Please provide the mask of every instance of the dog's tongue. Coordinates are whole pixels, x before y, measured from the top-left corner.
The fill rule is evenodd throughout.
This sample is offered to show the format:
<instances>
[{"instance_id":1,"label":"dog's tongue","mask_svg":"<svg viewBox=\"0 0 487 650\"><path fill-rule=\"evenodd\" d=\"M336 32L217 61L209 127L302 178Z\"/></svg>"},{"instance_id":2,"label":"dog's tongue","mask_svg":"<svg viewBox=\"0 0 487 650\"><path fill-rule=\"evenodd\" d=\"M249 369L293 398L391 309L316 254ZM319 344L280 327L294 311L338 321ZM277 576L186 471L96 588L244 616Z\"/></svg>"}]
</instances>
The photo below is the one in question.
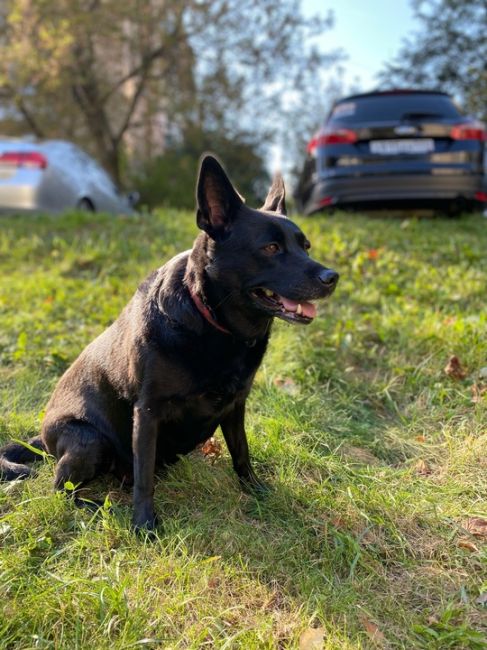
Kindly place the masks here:
<instances>
[{"instance_id":1,"label":"dog's tongue","mask_svg":"<svg viewBox=\"0 0 487 650\"><path fill-rule=\"evenodd\" d=\"M299 303L295 301L288 299L280 295L280 300L284 307L287 311L296 312L300 303L302 309L301 314L306 317L312 319L316 316L316 308L314 304L307 302L303 302Z\"/></svg>"}]
</instances>

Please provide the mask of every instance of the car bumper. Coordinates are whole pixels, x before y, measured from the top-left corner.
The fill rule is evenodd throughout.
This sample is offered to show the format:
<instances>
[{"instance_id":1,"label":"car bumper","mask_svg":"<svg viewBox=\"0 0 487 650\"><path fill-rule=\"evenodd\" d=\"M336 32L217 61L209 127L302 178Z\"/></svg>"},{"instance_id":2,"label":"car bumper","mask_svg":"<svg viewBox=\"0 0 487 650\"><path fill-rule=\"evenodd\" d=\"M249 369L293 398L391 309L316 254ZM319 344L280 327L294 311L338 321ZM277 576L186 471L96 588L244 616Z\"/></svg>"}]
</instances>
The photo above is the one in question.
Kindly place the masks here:
<instances>
[{"instance_id":1,"label":"car bumper","mask_svg":"<svg viewBox=\"0 0 487 650\"><path fill-rule=\"evenodd\" d=\"M12 185L0 185L0 212L5 213L18 213L39 211L40 207L38 203L38 187L31 185L10 184Z\"/></svg>"},{"instance_id":2,"label":"car bumper","mask_svg":"<svg viewBox=\"0 0 487 650\"><path fill-rule=\"evenodd\" d=\"M331 206L359 204L366 204L411 202L428 204L434 202L447 202L461 200L474 203L476 193L486 191L487 187L486 179L482 176L420 175L396 175L387 177L369 176L347 178L333 178L319 179L305 208L306 215Z\"/></svg>"}]
</instances>

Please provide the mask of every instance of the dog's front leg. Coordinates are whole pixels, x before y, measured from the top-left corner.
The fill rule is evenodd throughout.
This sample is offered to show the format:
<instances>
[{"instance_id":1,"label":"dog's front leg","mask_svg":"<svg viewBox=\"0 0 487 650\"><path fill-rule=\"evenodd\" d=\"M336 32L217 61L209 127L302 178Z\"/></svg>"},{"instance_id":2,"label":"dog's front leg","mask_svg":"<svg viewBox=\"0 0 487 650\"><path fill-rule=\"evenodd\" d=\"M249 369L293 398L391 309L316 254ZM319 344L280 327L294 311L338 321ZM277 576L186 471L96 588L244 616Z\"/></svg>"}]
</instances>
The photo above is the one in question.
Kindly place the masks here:
<instances>
[{"instance_id":1,"label":"dog's front leg","mask_svg":"<svg viewBox=\"0 0 487 650\"><path fill-rule=\"evenodd\" d=\"M245 401L236 403L233 409L220 423L223 434L233 462L234 469L238 476L241 485L244 490L261 493L266 492L269 488L256 475L251 464L244 422L245 416Z\"/></svg>"},{"instance_id":2,"label":"dog's front leg","mask_svg":"<svg viewBox=\"0 0 487 650\"><path fill-rule=\"evenodd\" d=\"M157 440L158 422L147 407L136 404L134 408L133 421L133 450L134 458L133 523L136 530L144 529L153 530L157 524L155 515L153 498L156 448Z\"/></svg>"}]
</instances>

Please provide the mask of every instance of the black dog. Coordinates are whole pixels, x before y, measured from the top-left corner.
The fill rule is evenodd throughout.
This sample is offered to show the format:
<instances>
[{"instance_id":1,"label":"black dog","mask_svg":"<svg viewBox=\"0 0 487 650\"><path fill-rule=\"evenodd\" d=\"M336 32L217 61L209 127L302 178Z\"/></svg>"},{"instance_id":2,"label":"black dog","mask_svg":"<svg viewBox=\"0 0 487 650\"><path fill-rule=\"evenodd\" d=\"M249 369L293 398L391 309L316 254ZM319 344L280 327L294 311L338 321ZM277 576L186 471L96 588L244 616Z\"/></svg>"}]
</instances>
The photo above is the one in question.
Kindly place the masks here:
<instances>
[{"instance_id":1,"label":"black dog","mask_svg":"<svg viewBox=\"0 0 487 650\"><path fill-rule=\"evenodd\" d=\"M106 470L129 476L133 465L134 501L133 523L137 527L155 527L153 496L155 467L172 463L210 437L220 425L242 487L259 491L263 486L252 470L244 426L245 403L255 374L264 355L274 316L295 323L310 323L317 312L309 301L331 295L339 276L308 257L309 243L299 228L285 217L284 185L280 177L275 179L262 210L248 209L216 159L208 155L202 161L197 187L197 226L202 230L191 250L179 254L145 280L116 321L81 353L59 382L47 406L41 436L29 443L54 455L58 461L54 486L60 490L68 480L79 486ZM0 457L0 473L5 481L26 476L31 472L25 463L34 460L37 455L24 446L13 443L3 448Z\"/></svg>"}]
</instances>

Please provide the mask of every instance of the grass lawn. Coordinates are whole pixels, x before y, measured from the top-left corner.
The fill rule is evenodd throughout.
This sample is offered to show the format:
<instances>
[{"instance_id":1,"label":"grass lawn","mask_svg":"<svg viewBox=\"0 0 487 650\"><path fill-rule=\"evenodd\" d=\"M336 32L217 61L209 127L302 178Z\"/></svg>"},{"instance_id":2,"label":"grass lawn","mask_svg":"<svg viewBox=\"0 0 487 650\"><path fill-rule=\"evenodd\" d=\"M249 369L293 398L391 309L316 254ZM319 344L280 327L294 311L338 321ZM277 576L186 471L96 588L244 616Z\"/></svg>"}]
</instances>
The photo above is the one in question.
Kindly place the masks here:
<instances>
[{"instance_id":1,"label":"grass lawn","mask_svg":"<svg viewBox=\"0 0 487 650\"><path fill-rule=\"evenodd\" d=\"M210 457L197 452L181 461L156 483L156 506L163 524L155 542L137 538L129 531L130 495L113 480L98 481L86 494L106 499L107 507L97 515L74 507L69 498L52 492L53 464L47 459L34 480L0 485L0 648L112 649L131 648L353 649L362 648L487 648L487 556L487 221L478 215L456 220L372 217L338 214L298 220L313 243L312 254L340 272L341 280L333 298L321 306L317 320L307 328L276 322L270 347L249 400L247 427L256 469L274 489L262 502L240 493L226 449ZM0 218L0 440L25 439L38 432L46 401L60 374L90 340L112 322L147 273L190 245L197 231L191 214L163 210L156 215L121 218L72 214L65 217ZM443 371L451 355L458 355L466 377Z\"/></svg>"}]
</instances>

